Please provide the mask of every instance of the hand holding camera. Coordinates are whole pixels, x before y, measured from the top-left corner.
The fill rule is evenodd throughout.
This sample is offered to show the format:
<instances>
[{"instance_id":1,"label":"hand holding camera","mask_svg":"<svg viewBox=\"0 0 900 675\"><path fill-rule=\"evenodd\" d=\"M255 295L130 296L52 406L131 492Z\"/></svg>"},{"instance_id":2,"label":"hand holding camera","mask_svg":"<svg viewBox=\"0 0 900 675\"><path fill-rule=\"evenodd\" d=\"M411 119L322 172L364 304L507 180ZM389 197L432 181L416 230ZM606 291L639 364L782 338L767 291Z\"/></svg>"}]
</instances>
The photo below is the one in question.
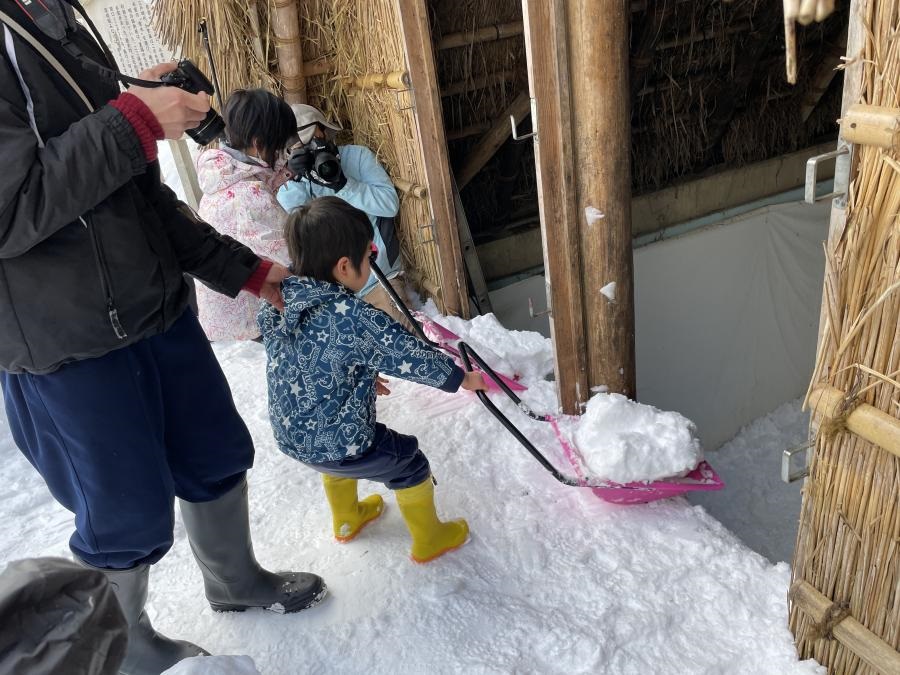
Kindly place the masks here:
<instances>
[{"instance_id":1,"label":"hand holding camera","mask_svg":"<svg viewBox=\"0 0 900 675\"><path fill-rule=\"evenodd\" d=\"M331 189L337 192L345 186L347 181L340 164L337 148L331 141L314 137L305 145L294 147L288 160L288 166L294 174L294 180L298 181L304 178L314 183Z\"/></svg>"},{"instance_id":2,"label":"hand holding camera","mask_svg":"<svg viewBox=\"0 0 900 675\"><path fill-rule=\"evenodd\" d=\"M176 63L164 63L142 72L138 78L145 80L160 81L169 86L152 88L135 85L129 88L129 92L143 101L155 116L163 129L166 138L179 139L185 132L200 145L207 145L224 133L224 122L217 112L210 107L209 96L214 90L208 79L188 59Z\"/></svg>"}]
</instances>

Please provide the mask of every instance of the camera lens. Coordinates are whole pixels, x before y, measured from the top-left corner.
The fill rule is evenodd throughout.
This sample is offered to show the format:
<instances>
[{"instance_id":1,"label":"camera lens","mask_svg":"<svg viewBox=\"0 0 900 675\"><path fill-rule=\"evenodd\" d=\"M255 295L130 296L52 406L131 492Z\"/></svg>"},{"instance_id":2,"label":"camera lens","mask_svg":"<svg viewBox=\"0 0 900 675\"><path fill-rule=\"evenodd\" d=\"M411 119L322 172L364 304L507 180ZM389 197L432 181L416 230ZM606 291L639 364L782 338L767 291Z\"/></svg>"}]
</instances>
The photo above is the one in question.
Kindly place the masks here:
<instances>
[{"instance_id":1,"label":"camera lens","mask_svg":"<svg viewBox=\"0 0 900 675\"><path fill-rule=\"evenodd\" d=\"M340 173L340 166L338 161L334 156L329 153L324 152L320 152L316 157L314 168L317 174L325 181L332 181L337 179Z\"/></svg>"},{"instance_id":2,"label":"camera lens","mask_svg":"<svg viewBox=\"0 0 900 675\"><path fill-rule=\"evenodd\" d=\"M186 131L187 135L195 141L198 145L203 146L207 145L219 138L224 136L225 124L223 119L215 110L210 109L204 119L196 128Z\"/></svg>"}]
</instances>

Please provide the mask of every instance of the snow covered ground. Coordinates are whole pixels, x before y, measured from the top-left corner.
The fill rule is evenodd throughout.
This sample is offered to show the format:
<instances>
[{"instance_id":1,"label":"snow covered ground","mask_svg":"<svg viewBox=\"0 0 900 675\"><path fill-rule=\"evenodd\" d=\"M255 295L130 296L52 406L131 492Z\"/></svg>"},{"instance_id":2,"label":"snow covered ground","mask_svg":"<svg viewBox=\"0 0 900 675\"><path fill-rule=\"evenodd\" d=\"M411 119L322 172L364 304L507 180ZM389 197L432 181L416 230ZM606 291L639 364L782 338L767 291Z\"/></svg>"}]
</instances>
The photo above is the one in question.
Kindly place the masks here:
<instances>
[{"instance_id":1,"label":"snow covered ground","mask_svg":"<svg viewBox=\"0 0 900 675\"><path fill-rule=\"evenodd\" d=\"M203 599L201 577L193 561L179 521L173 550L153 569L148 610L156 627L169 635L190 639L218 654L249 654L265 675L307 673L607 673L617 675L667 673L737 673L758 674L825 673L815 662L798 662L786 624L787 564L772 564L749 549L702 508L679 499L640 506L615 506L598 501L589 491L561 486L514 441L469 393L453 395L394 380L392 394L379 400L380 419L398 430L417 435L438 477L438 509L444 516L466 516L473 532L469 545L423 567L407 559L408 538L394 501L380 485L362 485L361 495L374 490L386 495L387 513L355 541L341 546L330 537L330 517L317 474L277 452L268 427L263 347L248 343L216 346L237 403L257 443L257 462L249 477L252 519L257 556L268 567L313 570L325 576L332 593L315 609L286 617L262 611L223 615L213 613ZM0 538L3 562L27 556L65 555L73 518L52 501L39 477L13 446L4 417L0 419ZM473 342L487 344L508 363L550 363L535 352L535 338L484 325ZM560 467L564 466L550 430L503 403L503 408ZM526 368L526 402L539 411L555 407L552 385L541 378L543 368Z\"/></svg>"}]
</instances>

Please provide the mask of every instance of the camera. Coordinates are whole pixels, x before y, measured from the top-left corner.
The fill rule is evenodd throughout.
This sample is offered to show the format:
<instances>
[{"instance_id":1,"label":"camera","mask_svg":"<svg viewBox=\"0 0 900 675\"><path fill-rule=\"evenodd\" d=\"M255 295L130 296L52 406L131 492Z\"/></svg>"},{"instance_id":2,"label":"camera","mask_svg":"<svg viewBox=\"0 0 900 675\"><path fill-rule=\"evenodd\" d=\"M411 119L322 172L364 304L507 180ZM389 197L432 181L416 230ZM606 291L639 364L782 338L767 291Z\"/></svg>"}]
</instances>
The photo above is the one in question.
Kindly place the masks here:
<instances>
[{"instance_id":1,"label":"camera","mask_svg":"<svg viewBox=\"0 0 900 675\"><path fill-rule=\"evenodd\" d=\"M338 181L341 175L341 169L337 149L334 143L322 138L313 138L305 147L307 152L312 156L312 163L311 170L320 178L322 182L331 183Z\"/></svg>"},{"instance_id":2,"label":"camera","mask_svg":"<svg viewBox=\"0 0 900 675\"><path fill-rule=\"evenodd\" d=\"M193 94L203 92L213 96L214 89L211 83L201 71L188 58L179 61L176 69L164 75L160 78L165 85L177 87ZM198 145L204 146L209 144L224 135L225 124L223 118L211 107L204 119L197 127L186 132Z\"/></svg>"},{"instance_id":3,"label":"camera","mask_svg":"<svg viewBox=\"0 0 900 675\"><path fill-rule=\"evenodd\" d=\"M333 142L320 138L312 138L306 145L297 144L290 149L290 156L288 160L288 167L293 172L295 182L305 178L320 185L337 189L336 185L344 181L337 149Z\"/></svg>"}]
</instances>

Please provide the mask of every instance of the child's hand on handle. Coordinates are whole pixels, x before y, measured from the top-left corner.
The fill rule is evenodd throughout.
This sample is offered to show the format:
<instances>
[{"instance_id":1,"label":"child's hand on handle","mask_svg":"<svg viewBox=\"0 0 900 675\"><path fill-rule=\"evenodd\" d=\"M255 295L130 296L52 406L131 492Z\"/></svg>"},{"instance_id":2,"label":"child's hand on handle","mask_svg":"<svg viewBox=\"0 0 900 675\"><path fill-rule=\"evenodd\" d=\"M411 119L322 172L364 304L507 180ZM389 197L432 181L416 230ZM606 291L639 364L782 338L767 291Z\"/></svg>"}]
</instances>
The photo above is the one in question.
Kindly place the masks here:
<instances>
[{"instance_id":1,"label":"child's hand on handle","mask_svg":"<svg viewBox=\"0 0 900 675\"><path fill-rule=\"evenodd\" d=\"M472 371L465 374L461 387L466 390L471 391L487 391L488 388L484 381L482 374L479 372Z\"/></svg>"},{"instance_id":2,"label":"child's hand on handle","mask_svg":"<svg viewBox=\"0 0 900 675\"><path fill-rule=\"evenodd\" d=\"M386 395L390 394L390 391L386 385L388 380L377 374L375 385L376 391L376 395Z\"/></svg>"}]
</instances>

